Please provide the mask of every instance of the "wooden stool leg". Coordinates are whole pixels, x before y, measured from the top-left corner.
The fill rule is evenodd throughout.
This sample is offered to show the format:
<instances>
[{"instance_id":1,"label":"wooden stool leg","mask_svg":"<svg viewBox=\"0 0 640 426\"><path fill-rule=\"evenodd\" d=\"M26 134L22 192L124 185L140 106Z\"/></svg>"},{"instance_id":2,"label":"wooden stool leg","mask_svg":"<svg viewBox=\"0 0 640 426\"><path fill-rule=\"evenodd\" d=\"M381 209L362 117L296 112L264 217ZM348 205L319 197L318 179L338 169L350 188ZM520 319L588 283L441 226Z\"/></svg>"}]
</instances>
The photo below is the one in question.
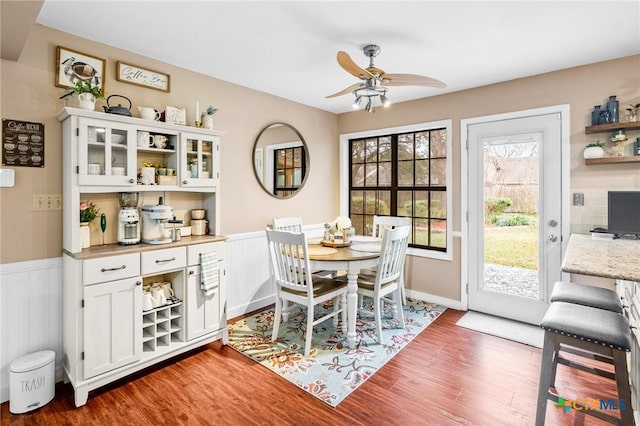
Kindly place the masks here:
<instances>
[{"instance_id":1,"label":"wooden stool leg","mask_svg":"<svg viewBox=\"0 0 640 426\"><path fill-rule=\"evenodd\" d=\"M553 332L545 331L545 335L541 363L538 397L537 404L535 426L543 426L545 422L546 411L547 407L549 389L552 379L551 375L553 371L554 355L554 351L556 344L555 334Z\"/></svg>"},{"instance_id":2,"label":"wooden stool leg","mask_svg":"<svg viewBox=\"0 0 640 426\"><path fill-rule=\"evenodd\" d=\"M554 387L555 389L555 382L557 371L558 361L560 354L561 345L557 339L554 339L553 361L551 375L550 387Z\"/></svg>"},{"instance_id":3,"label":"wooden stool leg","mask_svg":"<svg viewBox=\"0 0 640 426\"><path fill-rule=\"evenodd\" d=\"M618 396L619 400L624 400L625 405L626 405L624 410L620 410L621 419L623 425L633 425L634 419L629 378L627 366L626 352L618 350L613 350L613 355Z\"/></svg>"}]
</instances>

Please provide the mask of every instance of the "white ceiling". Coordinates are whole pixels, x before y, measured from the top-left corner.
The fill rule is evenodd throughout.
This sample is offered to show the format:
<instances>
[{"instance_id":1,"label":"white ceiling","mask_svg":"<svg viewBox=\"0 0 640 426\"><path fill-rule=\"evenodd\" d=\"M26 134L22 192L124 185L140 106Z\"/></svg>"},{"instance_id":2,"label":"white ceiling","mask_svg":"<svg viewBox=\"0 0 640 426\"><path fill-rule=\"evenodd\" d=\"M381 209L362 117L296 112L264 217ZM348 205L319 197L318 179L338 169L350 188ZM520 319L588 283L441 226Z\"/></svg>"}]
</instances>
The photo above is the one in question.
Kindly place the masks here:
<instances>
[{"instance_id":1,"label":"white ceiling","mask_svg":"<svg viewBox=\"0 0 640 426\"><path fill-rule=\"evenodd\" d=\"M444 81L448 88L391 87L388 94L392 102L422 98L640 53L640 1L496 1L354 1L289 1L285 2L263 1L114 1L94 0L72 1L46 0L36 21L40 24L231 82L335 113L351 111L352 95L329 99L324 97L357 82L356 78L341 69L336 62L336 52L343 49L363 68L369 64L361 49L364 45L373 43L382 46L374 64L390 73L422 74Z\"/></svg>"}]
</instances>

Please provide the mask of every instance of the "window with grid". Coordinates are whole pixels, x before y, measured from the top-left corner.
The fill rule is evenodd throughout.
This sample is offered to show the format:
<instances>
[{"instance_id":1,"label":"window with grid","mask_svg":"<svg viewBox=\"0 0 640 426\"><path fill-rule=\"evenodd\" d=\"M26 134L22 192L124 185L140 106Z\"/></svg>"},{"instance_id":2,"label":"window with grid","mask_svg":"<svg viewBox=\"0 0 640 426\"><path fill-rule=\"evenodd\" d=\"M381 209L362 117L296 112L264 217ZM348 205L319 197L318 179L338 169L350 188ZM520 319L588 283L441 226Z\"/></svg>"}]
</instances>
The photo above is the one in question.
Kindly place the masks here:
<instances>
[{"instance_id":1,"label":"window with grid","mask_svg":"<svg viewBox=\"0 0 640 426\"><path fill-rule=\"evenodd\" d=\"M301 186L306 169L305 152L303 145L298 147L278 149L274 150L274 195L277 197L287 197L293 194Z\"/></svg>"},{"instance_id":2,"label":"window with grid","mask_svg":"<svg viewBox=\"0 0 640 426\"><path fill-rule=\"evenodd\" d=\"M374 215L399 216L409 217L412 227L410 247L441 251L447 250L447 145L447 128L440 127L431 129L349 140L350 166L349 191L349 212L351 220L357 234L370 235Z\"/></svg>"}]
</instances>

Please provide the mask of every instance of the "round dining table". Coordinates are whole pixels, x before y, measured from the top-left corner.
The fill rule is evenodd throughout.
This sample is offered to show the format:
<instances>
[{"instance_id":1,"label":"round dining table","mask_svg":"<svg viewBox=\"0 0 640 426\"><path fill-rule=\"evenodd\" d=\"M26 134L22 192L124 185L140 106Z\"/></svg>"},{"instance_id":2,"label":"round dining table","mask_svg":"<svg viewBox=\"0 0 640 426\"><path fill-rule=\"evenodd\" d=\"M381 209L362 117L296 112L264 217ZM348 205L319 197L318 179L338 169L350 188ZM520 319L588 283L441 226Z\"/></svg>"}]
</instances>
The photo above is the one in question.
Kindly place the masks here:
<instances>
[{"instance_id":1,"label":"round dining table","mask_svg":"<svg viewBox=\"0 0 640 426\"><path fill-rule=\"evenodd\" d=\"M375 249L366 251L353 250L349 247L327 247L310 244L308 247L308 253L311 270L347 271L348 286L347 301L347 340L349 348L354 348L356 341L356 333L355 329L357 312L357 291L358 287L357 283L358 275L361 269L375 267L380 256L379 245L377 247L377 252ZM329 248L333 250L325 250Z\"/></svg>"}]
</instances>

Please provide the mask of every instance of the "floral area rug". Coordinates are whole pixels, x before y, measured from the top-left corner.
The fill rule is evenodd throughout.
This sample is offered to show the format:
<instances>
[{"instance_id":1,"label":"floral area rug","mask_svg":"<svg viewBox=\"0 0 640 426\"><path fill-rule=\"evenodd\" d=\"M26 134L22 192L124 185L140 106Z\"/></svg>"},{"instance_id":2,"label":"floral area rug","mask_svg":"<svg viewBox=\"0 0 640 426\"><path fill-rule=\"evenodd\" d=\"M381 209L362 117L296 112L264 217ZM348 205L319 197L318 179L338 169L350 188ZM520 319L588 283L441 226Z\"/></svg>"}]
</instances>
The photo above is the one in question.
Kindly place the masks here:
<instances>
[{"instance_id":1,"label":"floral area rug","mask_svg":"<svg viewBox=\"0 0 640 426\"><path fill-rule=\"evenodd\" d=\"M384 346L376 341L375 323L372 313L372 300L365 297L365 306L371 313L359 313L356 324L356 348L348 349L345 335L341 334L341 326L334 328L332 318L315 326L311 352L308 358L304 356L304 334L306 322L305 307L294 304L287 322L281 322L277 342L271 340L274 315L274 307L237 321L229 325L229 343L231 347L273 371L331 406L335 407L385 364L439 316L446 308L436 304L408 299L404 309L405 327L399 329L397 321L393 319L387 303L383 317ZM316 316L320 316L323 310L329 310L333 307L329 304L315 307Z\"/></svg>"}]
</instances>

